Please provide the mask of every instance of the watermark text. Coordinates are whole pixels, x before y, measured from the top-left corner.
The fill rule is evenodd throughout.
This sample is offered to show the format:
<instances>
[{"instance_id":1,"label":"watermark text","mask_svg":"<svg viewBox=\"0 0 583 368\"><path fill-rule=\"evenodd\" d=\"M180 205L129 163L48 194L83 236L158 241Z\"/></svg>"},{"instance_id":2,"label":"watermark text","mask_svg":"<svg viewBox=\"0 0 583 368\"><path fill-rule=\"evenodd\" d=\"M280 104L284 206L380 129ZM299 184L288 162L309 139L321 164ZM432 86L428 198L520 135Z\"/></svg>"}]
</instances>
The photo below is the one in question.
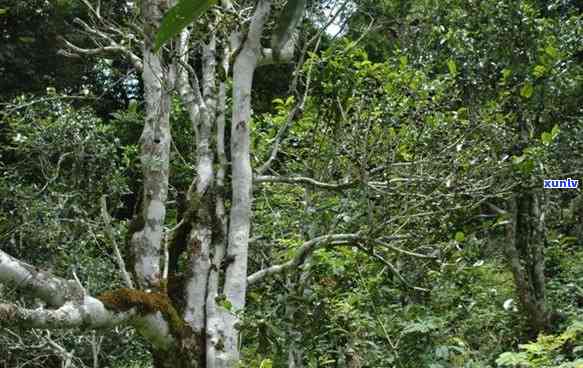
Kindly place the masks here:
<instances>
[{"instance_id":1,"label":"watermark text","mask_svg":"<svg viewBox=\"0 0 583 368\"><path fill-rule=\"evenodd\" d=\"M544 179L543 188L548 189L573 189L578 188L579 180L576 180L569 178L565 179Z\"/></svg>"}]
</instances>

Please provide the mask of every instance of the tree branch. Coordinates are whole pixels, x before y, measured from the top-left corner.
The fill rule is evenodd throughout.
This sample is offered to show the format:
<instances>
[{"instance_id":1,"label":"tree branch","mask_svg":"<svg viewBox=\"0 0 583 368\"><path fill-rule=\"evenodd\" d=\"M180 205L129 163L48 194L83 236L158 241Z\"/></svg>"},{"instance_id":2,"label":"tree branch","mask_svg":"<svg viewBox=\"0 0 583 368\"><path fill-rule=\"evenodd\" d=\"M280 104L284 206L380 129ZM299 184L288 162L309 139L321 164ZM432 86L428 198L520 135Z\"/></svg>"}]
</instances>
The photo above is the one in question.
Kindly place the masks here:
<instances>
[{"instance_id":1,"label":"tree branch","mask_svg":"<svg viewBox=\"0 0 583 368\"><path fill-rule=\"evenodd\" d=\"M403 254L418 258L433 259L439 258L437 257L432 255L428 255L417 253L400 248L392 245L384 241L379 239L375 239L374 242L382 246ZM408 237L399 237L396 239L402 239Z\"/></svg>"},{"instance_id":2,"label":"tree branch","mask_svg":"<svg viewBox=\"0 0 583 368\"><path fill-rule=\"evenodd\" d=\"M260 175L254 177L254 184L269 183L276 183L299 184L307 184L312 185L318 188L332 190L342 190L355 187L360 181L355 180L345 183L327 183L318 181L312 178L307 177L293 176L272 176Z\"/></svg>"},{"instance_id":3,"label":"tree branch","mask_svg":"<svg viewBox=\"0 0 583 368\"><path fill-rule=\"evenodd\" d=\"M252 48L256 48L260 47L261 43L261 39L264 27L271 10L271 5L272 5L270 0L259 0L252 17L247 36L248 45Z\"/></svg>"},{"instance_id":4,"label":"tree branch","mask_svg":"<svg viewBox=\"0 0 583 368\"><path fill-rule=\"evenodd\" d=\"M429 292L429 290L424 288L418 287L412 285L401 275L399 271L394 265L379 254L374 250L369 250L362 246L363 245L358 244L357 247L364 251L364 252L369 254L387 266L391 271L399 280L402 284L411 289L420 291L425 292Z\"/></svg>"},{"instance_id":5,"label":"tree branch","mask_svg":"<svg viewBox=\"0 0 583 368\"><path fill-rule=\"evenodd\" d=\"M114 310L108 309L113 306L105 306L101 295L100 299L85 294L83 289L77 282L59 278L16 259L0 250L0 283L8 284L20 290L25 290L47 302L48 306L57 309L30 309L12 304L0 304L0 326L17 326L23 328L65 329L72 328L97 329L116 326L125 323L130 323L137 328L141 335L158 347L165 348L174 342L170 329L170 324L176 322L169 319L179 317L169 312L170 307L165 305L164 310L156 310L160 303L144 307L151 299L160 300L159 294L150 294L130 289L109 293L109 303L113 300L124 305L113 305Z\"/></svg>"},{"instance_id":6,"label":"tree branch","mask_svg":"<svg viewBox=\"0 0 583 368\"><path fill-rule=\"evenodd\" d=\"M319 246L332 242L338 245L354 242L359 240L363 240L362 236L358 234L331 234L317 237L306 242L299 248L295 256L289 261L282 264L272 266L256 272L247 278L248 285L252 285L260 281L266 277L282 273L294 268L297 268L302 265L306 258Z\"/></svg>"},{"instance_id":7,"label":"tree branch","mask_svg":"<svg viewBox=\"0 0 583 368\"><path fill-rule=\"evenodd\" d=\"M134 288L134 285L126 266L120 251L116 240L114 230L111 223L111 218L107 210L106 197L102 195L101 200L101 214L108 234L112 243L113 248L116 261L118 264L119 270L126 286L130 288Z\"/></svg>"},{"instance_id":8,"label":"tree branch","mask_svg":"<svg viewBox=\"0 0 583 368\"><path fill-rule=\"evenodd\" d=\"M290 63L292 61L294 54L294 49L295 43L290 40L277 56L274 52L272 48L263 48L261 54L263 55L259 58L258 63L259 66Z\"/></svg>"},{"instance_id":9,"label":"tree branch","mask_svg":"<svg viewBox=\"0 0 583 368\"><path fill-rule=\"evenodd\" d=\"M24 328L63 329L74 328L95 329L115 326L129 321L136 316L136 310L132 310L125 312L113 312L106 309L102 302L95 298L87 296L80 303L76 302L67 302L59 308L53 310L38 308L40 309L28 309L12 304L0 304L0 326L16 326Z\"/></svg>"},{"instance_id":10,"label":"tree branch","mask_svg":"<svg viewBox=\"0 0 583 368\"><path fill-rule=\"evenodd\" d=\"M271 166L271 165L276 158L279 151L279 147L287 132L291 126L293 124L297 114L301 111L302 102L298 102L288 113L286 121L280 128L276 134L270 155L266 162L257 169L257 174L260 175L264 174Z\"/></svg>"},{"instance_id":11,"label":"tree branch","mask_svg":"<svg viewBox=\"0 0 583 368\"><path fill-rule=\"evenodd\" d=\"M16 259L0 250L0 283L4 283L30 293L34 296L44 300L50 307L62 307L66 302L83 295L83 291L75 281L59 278Z\"/></svg>"},{"instance_id":12,"label":"tree branch","mask_svg":"<svg viewBox=\"0 0 583 368\"><path fill-rule=\"evenodd\" d=\"M100 40L106 41L109 46L102 46L90 49L82 48L75 45L63 38L61 38L68 50L60 50L59 53L65 56L74 57L81 55L107 55L113 53L119 53L127 57L138 71L143 71L143 63L139 56L134 53L131 49L121 44L105 33L97 29L93 28L81 19L77 18L73 21L80 25L86 32ZM94 43L98 43L96 39L94 39Z\"/></svg>"},{"instance_id":13,"label":"tree branch","mask_svg":"<svg viewBox=\"0 0 583 368\"><path fill-rule=\"evenodd\" d=\"M319 181L310 177L296 176L280 176L256 175L253 180L254 184L269 183L275 183L298 184L303 185L307 184L312 185L317 188L332 190L342 190L357 187L360 183L365 184L373 189L386 188L391 184L405 182L405 183L412 182L437 181L437 178L429 177L421 177L401 178L399 177L390 179L387 181L369 181L365 183L360 179L349 181L345 183L328 183Z\"/></svg>"}]
</instances>

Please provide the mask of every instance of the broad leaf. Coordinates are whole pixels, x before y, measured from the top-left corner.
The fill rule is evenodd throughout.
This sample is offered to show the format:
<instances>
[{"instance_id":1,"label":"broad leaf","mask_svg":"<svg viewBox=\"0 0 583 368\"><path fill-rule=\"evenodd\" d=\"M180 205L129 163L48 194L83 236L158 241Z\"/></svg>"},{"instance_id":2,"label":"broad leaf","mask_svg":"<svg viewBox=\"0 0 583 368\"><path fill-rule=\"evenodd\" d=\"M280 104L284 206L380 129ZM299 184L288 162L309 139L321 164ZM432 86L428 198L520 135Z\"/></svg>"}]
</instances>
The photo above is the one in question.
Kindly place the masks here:
<instances>
[{"instance_id":1,"label":"broad leaf","mask_svg":"<svg viewBox=\"0 0 583 368\"><path fill-rule=\"evenodd\" d=\"M453 59L449 59L447 62L448 69L450 74L455 76L456 74L457 76L457 66L454 60Z\"/></svg>"},{"instance_id":2,"label":"broad leaf","mask_svg":"<svg viewBox=\"0 0 583 368\"><path fill-rule=\"evenodd\" d=\"M465 239L465 234L463 232L459 231L457 232L456 232L455 236L455 240L458 242L463 242Z\"/></svg>"},{"instance_id":3,"label":"broad leaf","mask_svg":"<svg viewBox=\"0 0 583 368\"><path fill-rule=\"evenodd\" d=\"M180 0L177 5L171 8L164 17L156 37L154 50L158 51L161 46L176 36L187 26L194 21L213 5L217 0Z\"/></svg>"},{"instance_id":4,"label":"broad leaf","mask_svg":"<svg viewBox=\"0 0 583 368\"><path fill-rule=\"evenodd\" d=\"M532 95L534 90L533 85L529 83L525 83L525 85L521 88L520 93L521 96L526 98L530 98Z\"/></svg>"}]
</instances>

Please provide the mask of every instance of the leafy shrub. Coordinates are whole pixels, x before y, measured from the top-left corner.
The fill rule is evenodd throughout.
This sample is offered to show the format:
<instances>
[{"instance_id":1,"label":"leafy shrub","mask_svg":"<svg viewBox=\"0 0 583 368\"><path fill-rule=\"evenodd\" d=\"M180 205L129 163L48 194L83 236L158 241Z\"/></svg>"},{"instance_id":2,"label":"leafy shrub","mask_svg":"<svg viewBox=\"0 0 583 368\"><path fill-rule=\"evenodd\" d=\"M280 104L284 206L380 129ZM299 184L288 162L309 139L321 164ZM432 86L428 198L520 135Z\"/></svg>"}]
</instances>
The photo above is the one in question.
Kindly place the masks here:
<instances>
[{"instance_id":1,"label":"leafy shrub","mask_svg":"<svg viewBox=\"0 0 583 368\"><path fill-rule=\"evenodd\" d=\"M508 367L551 368L583 368L583 321L574 321L563 333L556 335L540 335L536 341L525 344L519 346L519 352L506 352L500 355L496 362L499 366Z\"/></svg>"}]
</instances>

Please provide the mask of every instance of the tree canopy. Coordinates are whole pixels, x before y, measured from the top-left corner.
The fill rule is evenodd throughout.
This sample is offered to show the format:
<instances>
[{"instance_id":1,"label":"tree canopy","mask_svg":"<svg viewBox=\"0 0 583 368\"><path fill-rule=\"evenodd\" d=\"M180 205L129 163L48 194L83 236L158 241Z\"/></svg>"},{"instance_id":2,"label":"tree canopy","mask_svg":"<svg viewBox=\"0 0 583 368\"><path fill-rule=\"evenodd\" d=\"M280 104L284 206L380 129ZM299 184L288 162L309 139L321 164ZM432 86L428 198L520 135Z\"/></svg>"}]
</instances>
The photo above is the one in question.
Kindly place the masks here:
<instances>
[{"instance_id":1,"label":"tree canopy","mask_svg":"<svg viewBox=\"0 0 583 368\"><path fill-rule=\"evenodd\" d=\"M0 367L210 368L521 367L583 367L583 135L583 15L580 1L492 0L386 0L130 1L88 0L22 1L0 0L0 273Z\"/></svg>"}]
</instances>

